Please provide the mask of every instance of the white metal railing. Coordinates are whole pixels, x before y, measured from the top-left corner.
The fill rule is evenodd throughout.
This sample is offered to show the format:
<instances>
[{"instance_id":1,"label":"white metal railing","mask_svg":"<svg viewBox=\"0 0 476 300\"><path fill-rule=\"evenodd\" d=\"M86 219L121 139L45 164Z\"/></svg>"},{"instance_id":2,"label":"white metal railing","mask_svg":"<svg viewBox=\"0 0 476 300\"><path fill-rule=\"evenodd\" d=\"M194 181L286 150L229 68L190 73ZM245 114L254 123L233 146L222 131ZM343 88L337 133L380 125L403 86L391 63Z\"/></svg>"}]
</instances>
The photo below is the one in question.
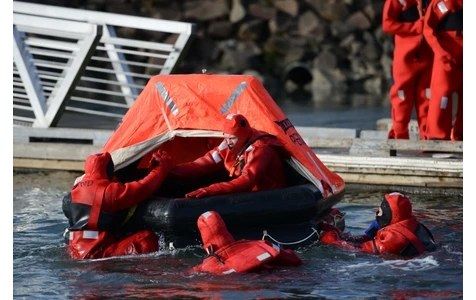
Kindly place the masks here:
<instances>
[{"instance_id":1,"label":"white metal railing","mask_svg":"<svg viewBox=\"0 0 476 300\"><path fill-rule=\"evenodd\" d=\"M65 110L75 114L97 115L103 117L121 118L139 94L150 77L156 74L170 74L191 37L194 28L193 24L189 23L115 14L14 1L13 29L14 47L13 84L14 124L41 127L55 126L62 117ZM133 32L125 35L123 31Z\"/></svg>"}]
</instances>

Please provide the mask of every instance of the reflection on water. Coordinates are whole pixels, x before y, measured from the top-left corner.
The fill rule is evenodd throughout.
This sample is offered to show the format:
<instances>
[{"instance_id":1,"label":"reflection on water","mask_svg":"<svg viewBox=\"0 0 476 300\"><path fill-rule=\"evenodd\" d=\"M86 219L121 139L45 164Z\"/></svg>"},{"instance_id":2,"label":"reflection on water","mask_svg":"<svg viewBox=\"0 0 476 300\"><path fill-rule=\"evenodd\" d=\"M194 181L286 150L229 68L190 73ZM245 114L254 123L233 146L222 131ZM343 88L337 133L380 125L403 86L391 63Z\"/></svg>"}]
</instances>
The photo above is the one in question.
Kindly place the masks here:
<instances>
[{"instance_id":1,"label":"reflection on water","mask_svg":"<svg viewBox=\"0 0 476 300\"><path fill-rule=\"evenodd\" d=\"M432 231L439 244L438 251L410 260L403 260L342 251L328 246L316 246L299 249L298 253L304 262L303 266L243 275L234 274L220 277L190 272L191 267L199 263L203 254L199 247L194 247L139 256L80 262L72 261L66 256L62 233L67 223L61 211L61 197L78 174L63 172L14 174L14 297L44 297L51 298L104 296L114 298L133 297L152 297L223 298L227 299L244 298L326 297L331 298L394 297L456 298L462 296L462 275L463 261L462 238L462 195L446 196L412 194L415 213ZM381 202L382 193L349 189L338 207L346 213L347 230L359 235L374 216L372 209Z\"/></svg>"},{"instance_id":2,"label":"reflection on water","mask_svg":"<svg viewBox=\"0 0 476 300\"><path fill-rule=\"evenodd\" d=\"M315 108L301 105L297 105L293 103L287 102L286 103L279 105L295 126L311 126L320 127L343 128L352 128L372 130L375 129L377 120L390 117L390 109L386 107L349 108L332 109L326 108Z\"/></svg>"}]
</instances>

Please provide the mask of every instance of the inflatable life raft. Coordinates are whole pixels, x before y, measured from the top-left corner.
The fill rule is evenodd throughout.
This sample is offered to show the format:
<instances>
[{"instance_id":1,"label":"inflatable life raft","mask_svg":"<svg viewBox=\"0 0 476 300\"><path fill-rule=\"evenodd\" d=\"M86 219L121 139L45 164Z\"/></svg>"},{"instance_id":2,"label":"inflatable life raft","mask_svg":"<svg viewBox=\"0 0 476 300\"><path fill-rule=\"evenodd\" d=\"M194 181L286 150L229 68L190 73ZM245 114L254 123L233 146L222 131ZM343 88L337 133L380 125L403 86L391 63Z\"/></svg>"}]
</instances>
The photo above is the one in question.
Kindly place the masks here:
<instances>
[{"instance_id":1,"label":"inflatable life raft","mask_svg":"<svg viewBox=\"0 0 476 300\"><path fill-rule=\"evenodd\" d=\"M109 152L113 160L116 176L125 175L120 181L127 182L140 178L133 175L136 171L147 167L153 152L160 148L170 154L173 166L195 160L220 144L223 139L223 126L228 114L241 114L246 117L252 127L276 137L287 153L286 164L290 168L286 173L290 178L287 189L235 194L190 200L166 194L167 198L156 197L138 207L131 221L138 226L150 227L165 234L166 240L180 246L198 242L196 222L199 215L208 210L214 210L220 213L232 234L237 238L261 238L265 229L270 236L283 241L295 241L313 234L312 223L334 205L344 193L345 183L341 177L327 168L319 159L257 78L247 75L193 74L153 75L123 118L121 122L101 150ZM168 185L164 183L159 190L167 189Z\"/></svg>"},{"instance_id":2,"label":"inflatable life raft","mask_svg":"<svg viewBox=\"0 0 476 300\"><path fill-rule=\"evenodd\" d=\"M309 244L317 240L316 223L328 212L330 208L340 200L341 194L324 199L318 188L311 184L304 184L281 189L257 192L222 195L198 199L154 197L138 206L125 229L151 228L163 237L166 244L179 248L187 246L200 244L200 236L196 224L198 217L204 212L213 210L218 212L224 220L230 232L235 238L256 239L267 238L290 248ZM69 212L71 203L69 197L65 197L63 201L63 210L66 216L70 216Z\"/></svg>"}]
</instances>

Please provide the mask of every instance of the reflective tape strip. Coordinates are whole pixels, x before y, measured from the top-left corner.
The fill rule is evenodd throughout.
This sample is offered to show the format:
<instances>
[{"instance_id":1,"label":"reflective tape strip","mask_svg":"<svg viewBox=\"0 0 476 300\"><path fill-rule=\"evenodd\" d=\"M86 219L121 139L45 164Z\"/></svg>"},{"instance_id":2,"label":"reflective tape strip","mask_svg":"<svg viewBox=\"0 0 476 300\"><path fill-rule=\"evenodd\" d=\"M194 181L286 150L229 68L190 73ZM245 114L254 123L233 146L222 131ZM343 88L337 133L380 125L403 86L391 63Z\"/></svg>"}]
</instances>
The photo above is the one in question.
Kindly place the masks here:
<instances>
[{"instance_id":1,"label":"reflective tape strip","mask_svg":"<svg viewBox=\"0 0 476 300\"><path fill-rule=\"evenodd\" d=\"M405 101L405 94L403 90L398 90L397 93L398 98L403 101L404 99Z\"/></svg>"},{"instance_id":2,"label":"reflective tape strip","mask_svg":"<svg viewBox=\"0 0 476 300\"><path fill-rule=\"evenodd\" d=\"M178 114L179 110L172 98L170 97L169 93L163 84L159 82L159 83L156 84L156 88L157 88L164 102L169 108L172 113L172 114L176 116Z\"/></svg>"},{"instance_id":3,"label":"reflective tape strip","mask_svg":"<svg viewBox=\"0 0 476 300\"><path fill-rule=\"evenodd\" d=\"M215 151L213 152L212 153L212 157L215 163L218 163L222 161L222 159L218 152L219 151Z\"/></svg>"},{"instance_id":4,"label":"reflective tape strip","mask_svg":"<svg viewBox=\"0 0 476 300\"><path fill-rule=\"evenodd\" d=\"M222 274L228 275L227 274L235 273L237 271L234 269L230 269L228 270L223 272Z\"/></svg>"},{"instance_id":5,"label":"reflective tape strip","mask_svg":"<svg viewBox=\"0 0 476 300\"><path fill-rule=\"evenodd\" d=\"M448 104L448 97L444 96L441 98L440 105L440 109L446 109Z\"/></svg>"},{"instance_id":6,"label":"reflective tape strip","mask_svg":"<svg viewBox=\"0 0 476 300\"><path fill-rule=\"evenodd\" d=\"M425 91L425 96L427 99L431 99L431 90L430 88L426 88Z\"/></svg>"},{"instance_id":7,"label":"reflective tape strip","mask_svg":"<svg viewBox=\"0 0 476 300\"><path fill-rule=\"evenodd\" d=\"M74 232L69 232L69 239L71 242L74 238Z\"/></svg>"},{"instance_id":8,"label":"reflective tape strip","mask_svg":"<svg viewBox=\"0 0 476 300\"><path fill-rule=\"evenodd\" d=\"M209 211L208 211L204 213L203 212L202 216L207 219L212 213Z\"/></svg>"},{"instance_id":9,"label":"reflective tape strip","mask_svg":"<svg viewBox=\"0 0 476 300\"><path fill-rule=\"evenodd\" d=\"M223 140L218 147L218 150L221 151L227 148L228 146L225 140Z\"/></svg>"},{"instance_id":10,"label":"reflective tape strip","mask_svg":"<svg viewBox=\"0 0 476 300\"><path fill-rule=\"evenodd\" d=\"M84 231L83 232L83 238L86 239L98 239L98 231L94 231L86 230Z\"/></svg>"},{"instance_id":11,"label":"reflective tape strip","mask_svg":"<svg viewBox=\"0 0 476 300\"><path fill-rule=\"evenodd\" d=\"M275 250L279 252L280 252L281 248L277 245L273 243L272 245Z\"/></svg>"},{"instance_id":12,"label":"reflective tape strip","mask_svg":"<svg viewBox=\"0 0 476 300\"><path fill-rule=\"evenodd\" d=\"M232 120L233 118L236 114L231 113L227 115L226 118L228 120Z\"/></svg>"},{"instance_id":13,"label":"reflective tape strip","mask_svg":"<svg viewBox=\"0 0 476 300\"><path fill-rule=\"evenodd\" d=\"M238 86L232 93L231 95L222 106L220 110L221 114L223 114L227 113L236 101L237 99L247 87L247 83L245 82L241 82Z\"/></svg>"},{"instance_id":14,"label":"reflective tape strip","mask_svg":"<svg viewBox=\"0 0 476 300\"><path fill-rule=\"evenodd\" d=\"M257 256L256 258L260 261L262 261L271 257L271 256L268 252L264 252L266 253L263 253Z\"/></svg>"},{"instance_id":15,"label":"reflective tape strip","mask_svg":"<svg viewBox=\"0 0 476 300\"><path fill-rule=\"evenodd\" d=\"M448 12L448 9L445 3L443 2L445 1L440 1L437 5L438 8L442 14L444 14Z\"/></svg>"},{"instance_id":16,"label":"reflective tape strip","mask_svg":"<svg viewBox=\"0 0 476 300\"><path fill-rule=\"evenodd\" d=\"M249 152L253 150L255 148L251 145L248 147L247 148L245 151L245 152Z\"/></svg>"},{"instance_id":17,"label":"reflective tape strip","mask_svg":"<svg viewBox=\"0 0 476 300\"><path fill-rule=\"evenodd\" d=\"M399 0L399 1L402 6L406 6L407 2L406 4L406 0Z\"/></svg>"}]
</instances>

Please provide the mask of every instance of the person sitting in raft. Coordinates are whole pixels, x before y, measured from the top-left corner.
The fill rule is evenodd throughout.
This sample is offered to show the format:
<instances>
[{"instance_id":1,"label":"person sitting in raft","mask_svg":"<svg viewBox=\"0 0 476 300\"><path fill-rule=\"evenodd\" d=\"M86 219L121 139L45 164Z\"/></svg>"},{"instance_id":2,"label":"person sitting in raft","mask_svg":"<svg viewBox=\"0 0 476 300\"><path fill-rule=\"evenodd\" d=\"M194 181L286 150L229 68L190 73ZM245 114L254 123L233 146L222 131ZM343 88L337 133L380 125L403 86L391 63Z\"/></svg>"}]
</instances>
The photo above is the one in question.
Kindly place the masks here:
<instances>
[{"instance_id":1,"label":"person sitting in raft","mask_svg":"<svg viewBox=\"0 0 476 300\"><path fill-rule=\"evenodd\" d=\"M226 118L223 130L225 134L225 139L219 146L194 161L176 166L171 172L172 176L181 180L193 180L194 177L207 176L226 170L231 180L212 184L185 194L187 198L200 198L215 195L242 192L259 191L286 187L286 180L283 161L281 153L284 153L284 148L276 137L251 127L247 119L242 114L229 114Z\"/></svg>"},{"instance_id":2,"label":"person sitting in raft","mask_svg":"<svg viewBox=\"0 0 476 300\"><path fill-rule=\"evenodd\" d=\"M136 205L150 197L159 187L170 169L170 157L164 152L155 152L152 156L149 165L150 172L141 180L125 183L118 182L113 179L114 165L110 154L106 152L88 156L85 162L85 174L79 182L75 183L71 191L66 197L71 197L71 211L69 233L69 241L68 252L73 259L93 259L125 255L148 253L158 251L158 238L152 230L142 230L126 236L120 232L121 225L127 222Z\"/></svg>"},{"instance_id":3,"label":"person sitting in raft","mask_svg":"<svg viewBox=\"0 0 476 300\"><path fill-rule=\"evenodd\" d=\"M301 260L291 249L282 249L278 246L263 240L240 240L236 241L228 231L226 226L220 215L214 211L207 211L200 216L197 221L197 225L203 242L203 247L208 255L201 264L194 267L192 271L210 273L218 275L224 275L234 273L244 273L272 268L276 266L298 266L302 264Z\"/></svg>"},{"instance_id":4,"label":"person sitting in raft","mask_svg":"<svg viewBox=\"0 0 476 300\"><path fill-rule=\"evenodd\" d=\"M327 245L333 245L350 250L358 250L369 253L376 254L389 254L398 255L406 257L413 257L421 254L427 251L434 251L436 248L436 244L432 235L428 228L421 223L413 216L411 203L408 197L400 193L394 192L395 193L386 194L376 213L376 218L362 236L353 236L342 232L334 226L327 224L321 224L323 231L320 237L321 243Z\"/></svg>"}]
</instances>

